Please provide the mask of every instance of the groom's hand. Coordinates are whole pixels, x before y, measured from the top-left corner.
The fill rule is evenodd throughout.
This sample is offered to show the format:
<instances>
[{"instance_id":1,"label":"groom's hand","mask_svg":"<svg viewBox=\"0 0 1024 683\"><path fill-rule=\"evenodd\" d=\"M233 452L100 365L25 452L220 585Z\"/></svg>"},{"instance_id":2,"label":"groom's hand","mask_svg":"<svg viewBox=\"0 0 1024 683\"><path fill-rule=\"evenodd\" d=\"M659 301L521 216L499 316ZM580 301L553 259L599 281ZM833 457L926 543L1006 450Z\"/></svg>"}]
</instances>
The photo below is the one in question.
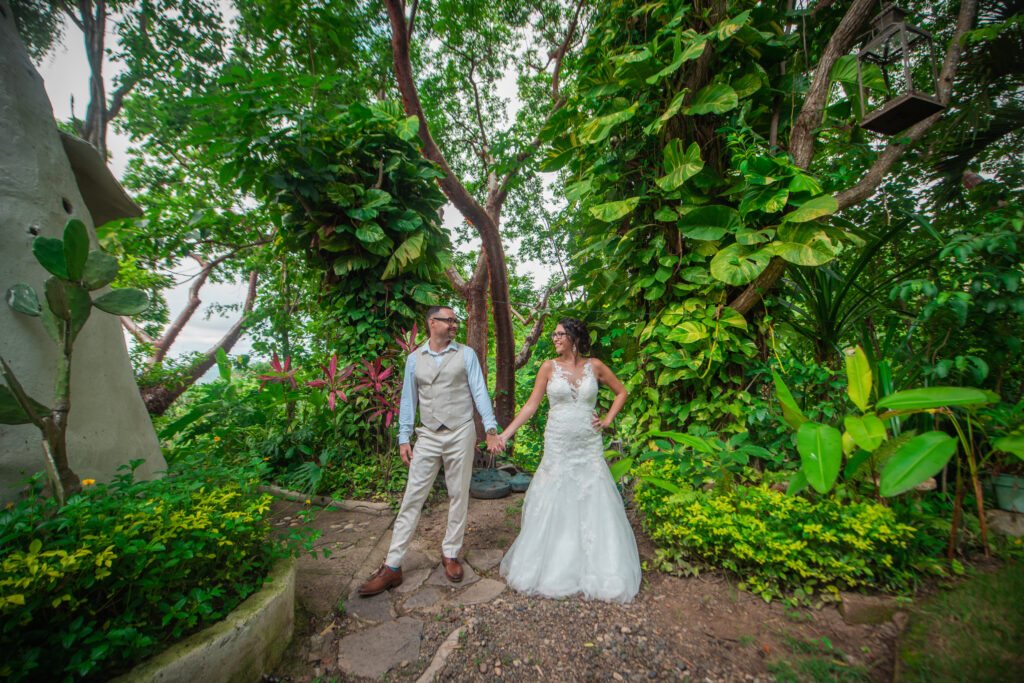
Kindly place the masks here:
<instances>
[{"instance_id":1,"label":"groom's hand","mask_svg":"<svg viewBox=\"0 0 1024 683\"><path fill-rule=\"evenodd\" d=\"M496 454L502 451L503 447L497 434L487 434L486 439L488 450L491 454Z\"/></svg>"},{"instance_id":2,"label":"groom's hand","mask_svg":"<svg viewBox=\"0 0 1024 683\"><path fill-rule=\"evenodd\" d=\"M411 446L407 443L399 445L400 455L403 462L407 467L410 466L411 460L413 455Z\"/></svg>"}]
</instances>

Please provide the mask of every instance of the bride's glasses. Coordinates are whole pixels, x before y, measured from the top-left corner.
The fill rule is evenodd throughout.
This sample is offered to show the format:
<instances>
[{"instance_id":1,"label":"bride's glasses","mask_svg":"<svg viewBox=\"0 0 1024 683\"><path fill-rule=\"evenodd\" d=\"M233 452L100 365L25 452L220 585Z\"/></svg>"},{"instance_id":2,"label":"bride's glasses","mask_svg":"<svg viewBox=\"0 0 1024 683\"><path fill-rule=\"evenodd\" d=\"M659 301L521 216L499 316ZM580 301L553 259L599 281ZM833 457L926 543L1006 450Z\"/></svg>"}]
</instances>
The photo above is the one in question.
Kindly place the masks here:
<instances>
[{"instance_id":1,"label":"bride's glasses","mask_svg":"<svg viewBox=\"0 0 1024 683\"><path fill-rule=\"evenodd\" d=\"M553 339L558 339L567 336L567 333L563 331L557 331L552 333L552 335L551 335Z\"/></svg>"}]
</instances>

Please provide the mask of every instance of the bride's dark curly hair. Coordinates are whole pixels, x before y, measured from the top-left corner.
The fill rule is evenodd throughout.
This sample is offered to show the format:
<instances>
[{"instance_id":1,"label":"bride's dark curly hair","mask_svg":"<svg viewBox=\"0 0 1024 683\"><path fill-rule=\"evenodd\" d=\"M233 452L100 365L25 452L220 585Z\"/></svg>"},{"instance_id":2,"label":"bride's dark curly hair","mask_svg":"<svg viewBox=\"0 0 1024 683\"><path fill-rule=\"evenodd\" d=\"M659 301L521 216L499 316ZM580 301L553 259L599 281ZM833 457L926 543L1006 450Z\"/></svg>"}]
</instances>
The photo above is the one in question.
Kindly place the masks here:
<instances>
[{"instance_id":1,"label":"bride's dark curly hair","mask_svg":"<svg viewBox=\"0 0 1024 683\"><path fill-rule=\"evenodd\" d=\"M591 350L591 345L589 333L585 323L575 318L567 317L559 320L557 324L562 326L576 350L580 355L584 356L589 354Z\"/></svg>"}]
</instances>

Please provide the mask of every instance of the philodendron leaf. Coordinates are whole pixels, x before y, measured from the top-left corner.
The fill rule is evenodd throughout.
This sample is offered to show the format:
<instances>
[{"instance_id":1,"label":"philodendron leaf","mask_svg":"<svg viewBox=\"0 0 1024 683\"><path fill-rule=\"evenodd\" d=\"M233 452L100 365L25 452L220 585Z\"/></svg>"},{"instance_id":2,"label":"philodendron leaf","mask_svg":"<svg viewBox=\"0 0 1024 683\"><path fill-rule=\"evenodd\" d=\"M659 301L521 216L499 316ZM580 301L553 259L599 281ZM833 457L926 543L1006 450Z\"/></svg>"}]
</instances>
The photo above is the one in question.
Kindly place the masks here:
<instances>
[{"instance_id":1,"label":"philodendron leaf","mask_svg":"<svg viewBox=\"0 0 1024 683\"><path fill-rule=\"evenodd\" d=\"M656 184L662 189L668 192L674 190L702 169L704 165L700 152L700 147L696 142L692 143L687 150L683 152L683 142L679 139L674 137L666 146L664 150L664 159L663 163L666 175L656 180Z\"/></svg>"},{"instance_id":2,"label":"philodendron leaf","mask_svg":"<svg viewBox=\"0 0 1024 683\"><path fill-rule=\"evenodd\" d=\"M891 456L881 474L880 481L880 492L882 496L891 497L907 491L938 473L955 453L958 443L956 439L940 431L930 431L915 437L905 444Z\"/></svg>"},{"instance_id":3,"label":"philodendron leaf","mask_svg":"<svg viewBox=\"0 0 1024 683\"><path fill-rule=\"evenodd\" d=\"M876 405L877 410L922 410L949 406L972 405L983 405L992 401L992 396L987 392L979 389L964 387L937 386L924 388L908 390L893 393L879 400Z\"/></svg>"},{"instance_id":4,"label":"philodendron leaf","mask_svg":"<svg viewBox=\"0 0 1024 683\"><path fill-rule=\"evenodd\" d=\"M738 98L736 92L729 85L719 83L709 85L698 91L689 107L684 107L685 113L692 115L713 114L722 114L738 107Z\"/></svg>"},{"instance_id":5,"label":"philodendron leaf","mask_svg":"<svg viewBox=\"0 0 1024 683\"><path fill-rule=\"evenodd\" d=\"M66 280L55 276L48 279L45 284L45 295L47 302L49 308L56 317L65 320L70 320L70 312L68 308L67 295L65 286Z\"/></svg>"},{"instance_id":6,"label":"philodendron leaf","mask_svg":"<svg viewBox=\"0 0 1024 683\"><path fill-rule=\"evenodd\" d=\"M103 311L116 315L135 315L144 311L149 307L149 298L147 294L139 290L130 288L112 290L92 301L93 305Z\"/></svg>"},{"instance_id":7,"label":"philodendron leaf","mask_svg":"<svg viewBox=\"0 0 1024 683\"><path fill-rule=\"evenodd\" d=\"M804 222L835 213L838 209L838 201L831 195L821 195L805 202L798 208L782 217L783 222Z\"/></svg>"},{"instance_id":8,"label":"philodendron leaf","mask_svg":"<svg viewBox=\"0 0 1024 683\"><path fill-rule=\"evenodd\" d=\"M12 391L6 385L0 385L0 424L15 425L33 423L32 419L24 409ZM38 417L48 416L51 412L49 408L29 397L30 402Z\"/></svg>"},{"instance_id":9,"label":"philodendron leaf","mask_svg":"<svg viewBox=\"0 0 1024 683\"><path fill-rule=\"evenodd\" d=\"M784 419L794 430L798 430L807 420L797 405L789 389L777 372L773 370L772 374L777 396L781 404Z\"/></svg>"},{"instance_id":10,"label":"philodendron leaf","mask_svg":"<svg viewBox=\"0 0 1024 683\"><path fill-rule=\"evenodd\" d=\"M825 494L832 488L839 473L842 457L842 436L838 430L830 426L808 421L801 425L797 434L797 449L801 456L802 468L811 486L820 493Z\"/></svg>"},{"instance_id":11,"label":"philodendron leaf","mask_svg":"<svg viewBox=\"0 0 1024 683\"><path fill-rule=\"evenodd\" d=\"M735 231L740 226L740 218L738 212L733 208L720 205L711 205L697 208L689 212L678 220L677 226L682 234L689 238L699 240L718 240L728 233Z\"/></svg>"},{"instance_id":12,"label":"philodendron leaf","mask_svg":"<svg viewBox=\"0 0 1024 683\"><path fill-rule=\"evenodd\" d=\"M424 249L424 233L421 231L415 233L403 242L394 252L389 259L384 272L381 278L383 280L391 279L400 273L406 267L420 257Z\"/></svg>"},{"instance_id":13,"label":"philodendron leaf","mask_svg":"<svg viewBox=\"0 0 1024 683\"><path fill-rule=\"evenodd\" d=\"M89 239L87 229L82 221L75 219L70 219L66 225L64 231L63 248L68 280L81 281L89 250Z\"/></svg>"},{"instance_id":14,"label":"philodendron leaf","mask_svg":"<svg viewBox=\"0 0 1024 683\"><path fill-rule=\"evenodd\" d=\"M872 452L881 445L887 435L884 422L871 413L863 416L847 416L844 420L844 425L846 430L860 448L868 452Z\"/></svg>"},{"instance_id":15,"label":"philodendron leaf","mask_svg":"<svg viewBox=\"0 0 1024 683\"><path fill-rule=\"evenodd\" d=\"M861 412L866 411L869 404L872 385L872 374L869 362L862 348L858 346L853 355L846 358L846 370L848 382L848 395Z\"/></svg>"},{"instance_id":16,"label":"philodendron leaf","mask_svg":"<svg viewBox=\"0 0 1024 683\"><path fill-rule=\"evenodd\" d=\"M81 280L88 290L93 291L109 284L116 278L119 271L119 263L115 257L97 250L88 253Z\"/></svg>"},{"instance_id":17,"label":"philodendron leaf","mask_svg":"<svg viewBox=\"0 0 1024 683\"><path fill-rule=\"evenodd\" d=\"M89 317L92 309L92 301L87 289L76 283L68 283L65 288L71 324L70 335L73 342Z\"/></svg>"},{"instance_id":18,"label":"philodendron leaf","mask_svg":"<svg viewBox=\"0 0 1024 683\"><path fill-rule=\"evenodd\" d=\"M710 265L710 271L713 277L728 284L736 286L747 284L756 278L767 266L772 255L764 249L757 250L734 243L718 251L713 258Z\"/></svg>"},{"instance_id":19,"label":"philodendron leaf","mask_svg":"<svg viewBox=\"0 0 1024 683\"><path fill-rule=\"evenodd\" d=\"M34 316L39 316L41 311L41 306L37 296L33 288L27 284L23 283L19 283L12 286L7 292L6 299L8 304L16 311L25 315Z\"/></svg>"},{"instance_id":20,"label":"philodendron leaf","mask_svg":"<svg viewBox=\"0 0 1024 683\"><path fill-rule=\"evenodd\" d=\"M50 273L58 278L67 279L68 275L63 242L58 239L43 237L37 237L32 244L33 252L38 262Z\"/></svg>"},{"instance_id":21,"label":"philodendron leaf","mask_svg":"<svg viewBox=\"0 0 1024 683\"><path fill-rule=\"evenodd\" d=\"M618 201L609 202L590 207L590 213L599 220L607 222L613 222L625 216L633 211L639 203L640 197L637 196Z\"/></svg>"}]
</instances>

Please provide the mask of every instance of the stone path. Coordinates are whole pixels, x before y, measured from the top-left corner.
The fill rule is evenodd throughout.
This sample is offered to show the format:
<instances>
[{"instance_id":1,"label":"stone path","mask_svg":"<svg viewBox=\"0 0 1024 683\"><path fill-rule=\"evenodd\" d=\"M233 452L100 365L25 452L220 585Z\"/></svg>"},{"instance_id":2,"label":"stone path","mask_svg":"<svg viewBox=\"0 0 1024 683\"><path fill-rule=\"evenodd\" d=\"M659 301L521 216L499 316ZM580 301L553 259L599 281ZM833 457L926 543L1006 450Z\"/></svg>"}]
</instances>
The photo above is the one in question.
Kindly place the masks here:
<instances>
[{"instance_id":1,"label":"stone path","mask_svg":"<svg viewBox=\"0 0 1024 683\"><path fill-rule=\"evenodd\" d=\"M488 604L506 591L505 583L498 575L498 565L505 552L499 548L473 548L463 552L464 578L458 585L447 580L442 566L439 545L429 526L415 537L403 564L403 585L370 598L359 598L356 591L382 563L390 543L394 515L387 508L376 511L317 509L312 526L323 533L316 542L317 551L329 550L329 557L302 556L297 564L296 593L298 614L295 637L280 669L266 679L285 680L380 678L390 670L418 663L424 670L417 680L430 681L441 670L445 659L458 645L458 640L465 627L451 630L435 648L424 644L424 627L433 627L442 611ZM307 507L302 503L277 500L274 505L276 527L283 530L303 524L300 514Z\"/></svg>"}]
</instances>

